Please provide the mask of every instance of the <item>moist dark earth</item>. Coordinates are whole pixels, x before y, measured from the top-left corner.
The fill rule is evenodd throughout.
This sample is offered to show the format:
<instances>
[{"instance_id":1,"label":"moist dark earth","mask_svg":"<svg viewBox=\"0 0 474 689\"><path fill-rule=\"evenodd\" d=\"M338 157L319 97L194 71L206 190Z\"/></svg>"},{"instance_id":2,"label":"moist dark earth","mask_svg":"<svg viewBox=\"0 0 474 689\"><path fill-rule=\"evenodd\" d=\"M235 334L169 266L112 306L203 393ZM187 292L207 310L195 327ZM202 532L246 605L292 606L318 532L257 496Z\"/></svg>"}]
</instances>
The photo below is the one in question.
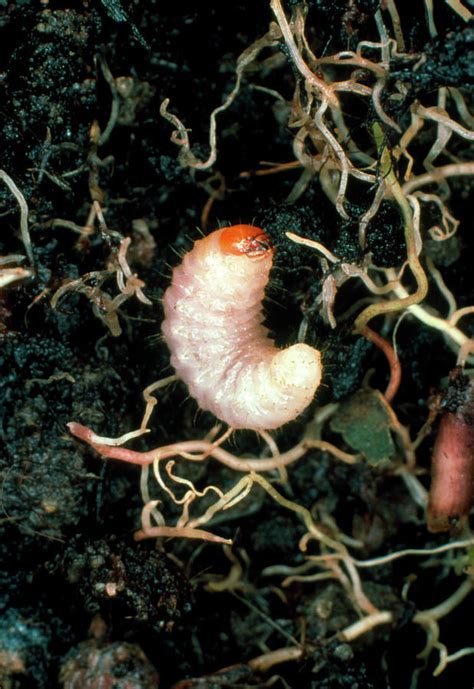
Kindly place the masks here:
<instances>
[{"instance_id":1,"label":"moist dark earth","mask_svg":"<svg viewBox=\"0 0 474 689\"><path fill-rule=\"evenodd\" d=\"M112 438L139 427L144 409L142 389L171 372L168 350L160 338L161 298L169 283L171 270L202 232L241 221L263 227L275 245L275 264L267 294L266 321L280 347L296 339L304 312L308 342L324 351L325 375L316 404L275 436L282 451L297 443L316 406L346 401L364 385L384 389L387 364L378 349L352 332L350 320L331 330L317 308L323 270L315 252L288 242L286 230L312 237L346 260L360 260L356 220L369 206L366 191L354 184L348 199L349 220L342 220L315 180L294 204L285 203L299 172L257 176L262 161L292 161L293 134L275 110L274 89L291 101L296 76L291 65L258 74L267 91L252 89L253 73L245 74L240 95L218 121L218 158L211 171L192 173L180 164L170 125L159 113L164 98L192 131L193 153L204 159L208 154L209 113L232 90L237 56L268 29L272 16L267 2L91 0L87 2L0 1L0 167L12 178L28 204L34 274L0 290L0 683L1 689L147 688L282 687L321 689L408 689L420 661L426 634L410 622L416 610L432 607L455 591L460 579L452 567L407 558L363 572L365 587L375 605L395 612L395 624L376 628L349 645L336 640L335 633L358 619L339 582L297 583L279 592L280 578L260 575L266 567L304 563L297 544L304 531L300 521L258 490L214 527L220 536L234 539L232 551L244 570L238 588L218 592L206 584L229 573L232 563L219 545L181 540L134 542L133 534L140 525L139 468L102 459L68 433L67 422L76 421ZM362 558L406 548L429 548L446 542L446 534L432 535L398 477L378 466L345 464L314 450L293 467L285 495L310 509L317 504L333 517L341 530L363 541ZM427 54L417 76L401 61L391 75L405 84L405 99L391 115L407 122L411 103L444 85L473 91L474 75L467 57L474 41L474 30L440 1L437 41L429 39L422 2L410 9L409 50ZM406 318L397 342L404 376L395 404L400 420L416 430L422 426L432 400L453 364L442 337ZM377 40L372 16L379 4L376 0L323 2L308 2L313 49L322 54L355 47L359 40ZM133 442L142 450L176 441L205 437L215 419L200 411L179 382L159 392L148 435ZM473 232L468 231L472 184L467 176L453 181L450 206L462 229L437 260L460 307L472 303ZM367 231L367 245L379 267L400 266L406 253L398 208L385 201ZM134 239L127 257L152 306L129 298L118 313L119 332L112 332L104 303L119 293L112 262L125 235ZM419 689L472 689L472 655L452 664L435 679L436 652L418 678ZM6 185L0 184L0 256L23 254L17 202ZM473 595L442 621L442 640L450 652L472 644ZM261 673L250 670L247 660L304 640L310 642L302 658ZM212 462L191 469L208 484L232 485L232 472ZM231 444L234 454L258 455L262 445L253 433L239 432ZM427 488L435 427L419 448L420 479ZM95 201L104 210L105 225L81 234ZM341 289L341 313L361 296L357 287ZM93 272L85 290L66 290L53 302L58 289ZM367 141L371 113L352 113ZM342 441L331 429L327 439ZM171 505L170 520L180 513Z\"/></svg>"}]
</instances>

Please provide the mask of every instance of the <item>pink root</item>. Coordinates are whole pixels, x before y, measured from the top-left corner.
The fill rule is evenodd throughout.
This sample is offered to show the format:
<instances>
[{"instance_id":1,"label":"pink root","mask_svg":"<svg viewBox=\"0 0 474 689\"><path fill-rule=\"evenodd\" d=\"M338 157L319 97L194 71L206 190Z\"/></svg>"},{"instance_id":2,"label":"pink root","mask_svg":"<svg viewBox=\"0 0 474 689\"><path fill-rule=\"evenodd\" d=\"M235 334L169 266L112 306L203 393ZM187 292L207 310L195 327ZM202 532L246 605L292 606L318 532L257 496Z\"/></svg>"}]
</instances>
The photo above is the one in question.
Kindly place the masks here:
<instances>
[{"instance_id":1,"label":"pink root","mask_svg":"<svg viewBox=\"0 0 474 689\"><path fill-rule=\"evenodd\" d=\"M178 456L190 461L202 461L209 457L213 458L231 469L240 472L267 472L287 466L297 461L313 448L330 453L339 459L350 464L356 463L360 458L356 455L352 455L344 452L327 441L316 439L304 439L287 451L271 458L254 459L242 458L232 454L214 442L203 440L191 440L169 444L143 452L139 452L115 445L102 443L100 438L93 431L82 425L71 421L67 425L72 435L81 440L85 441L103 457L122 461L142 466L150 465L156 460L161 460Z\"/></svg>"},{"instance_id":2,"label":"pink root","mask_svg":"<svg viewBox=\"0 0 474 689\"><path fill-rule=\"evenodd\" d=\"M94 448L101 456L143 466L151 464L158 459L165 459L177 456L181 456L190 461L201 461L207 457L212 457L232 469L240 472L257 471L270 471L281 466L285 466L296 461L306 453L309 448L315 444L332 447L329 443L323 441L303 442L276 458L268 459L244 459L236 456L211 442L204 440L192 440L170 444L144 452L138 452L122 447L101 443L98 436L91 430L84 426L75 422L71 422L67 424L72 435L86 442ZM348 454L348 458L352 459Z\"/></svg>"},{"instance_id":3,"label":"pink root","mask_svg":"<svg viewBox=\"0 0 474 689\"><path fill-rule=\"evenodd\" d=\"M69 422L67 425L72 435L88 443L102 456L140 465L147 465L153 463L158 451L154 450L143 453L138 452L124 448L104 444L96 441L97 436L93 431L86 427L75 422Z\"/></svg>"},{"instance_id":4,"label":"pink root","mask_svg":"<svg viewBox=\"0 0 474 689\"><path fill-rule=\"evenodd\" d=\"M361 332L367 339L375 344L385 355L390 368L390 376L388 384L384 394L386 401L390 404L398 391L401 381L401 366L397 355L392 345L379 334L366 326Z\"/></svg>"}]
</instances>

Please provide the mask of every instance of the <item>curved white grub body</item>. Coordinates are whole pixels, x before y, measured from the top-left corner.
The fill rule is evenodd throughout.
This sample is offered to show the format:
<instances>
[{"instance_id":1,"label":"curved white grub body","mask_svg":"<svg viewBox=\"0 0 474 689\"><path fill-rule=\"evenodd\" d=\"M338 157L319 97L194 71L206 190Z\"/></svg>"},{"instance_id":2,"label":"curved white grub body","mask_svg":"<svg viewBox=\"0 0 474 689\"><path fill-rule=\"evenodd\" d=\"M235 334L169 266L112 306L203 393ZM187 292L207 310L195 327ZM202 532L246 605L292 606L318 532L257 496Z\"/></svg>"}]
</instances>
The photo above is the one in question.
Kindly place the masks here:
<instances>
[{"instance_id":1,"label":"curved white grub body","mask_svg":"<svg viewBox=\"0 0 474 689\"><path fill-rule=\"evenodd\" d=\"M272 263L272 251L263 232L257 228L241 225L215 231L203 239L196 241L193 248L173 272L172 283L164 295L164 319L162 331L171 353L171 363L180 379L184 381L201 408L210 412L234 428L261 430L277 428L298 416L312 400L321 378L320 352L304 344L297 344L285 350L278 350L268 336L268 330L263 326L262 302ZM237 232L253 232L252 239L228 244ZM252 254L242 248L242 242L257 242L259 248Z\"/></svg>"}]
</instances>

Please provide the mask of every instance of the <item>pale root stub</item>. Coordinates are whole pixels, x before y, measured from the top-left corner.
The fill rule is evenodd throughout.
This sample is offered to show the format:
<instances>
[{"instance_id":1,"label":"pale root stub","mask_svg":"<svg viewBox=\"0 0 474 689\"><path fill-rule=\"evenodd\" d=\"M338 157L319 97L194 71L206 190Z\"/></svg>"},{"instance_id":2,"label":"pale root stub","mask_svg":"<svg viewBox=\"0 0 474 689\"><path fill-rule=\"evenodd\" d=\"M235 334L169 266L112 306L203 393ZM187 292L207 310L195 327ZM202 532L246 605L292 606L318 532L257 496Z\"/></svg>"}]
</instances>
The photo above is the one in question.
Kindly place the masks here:
<instances>
[{"instance_id":1,"label":"pale root stub","mask_svg":"<svg viewBox=\"0 0 474 689\"><path fill-rule=\"evenodd\" d=\"M263 325L262 302L272 263L273 250L268 245L257 255L227 251L225 240L235 228L223 228L198 241L173 272L172 282L163 299L165 316L162 331L171 353L171 363L180 379L184 381L201 408L210 412L233 428L259 430L274 429L296 418L311 402L320 383L322 369L320 352L305 344L297 344L279 351L268 336L268 330ZM249 226L235 226L242 234L242 228L257 229Z\"/></svg>"}]
</instances>

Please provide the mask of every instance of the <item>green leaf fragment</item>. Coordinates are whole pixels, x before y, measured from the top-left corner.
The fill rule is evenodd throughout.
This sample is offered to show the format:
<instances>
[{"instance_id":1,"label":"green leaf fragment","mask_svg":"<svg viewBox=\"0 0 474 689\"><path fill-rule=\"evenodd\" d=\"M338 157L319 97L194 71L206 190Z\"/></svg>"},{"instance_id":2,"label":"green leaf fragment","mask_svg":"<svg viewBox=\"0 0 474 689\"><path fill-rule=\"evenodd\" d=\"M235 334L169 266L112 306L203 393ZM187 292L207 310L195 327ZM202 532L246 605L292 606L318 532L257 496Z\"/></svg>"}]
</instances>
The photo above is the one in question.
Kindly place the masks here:
<instances>
[{"instance_id":1,"label":"green leaf fragment","mask_svg":"<svg viewBox=\"0 0 474 689\"><path fill-rule=\"evenodd\" d=\"M380 392L370 389L364 389L355 393L347 402L343 403L331 420L330 424L332 430L341 434L348 445L364 455L369 464L378 465L383 462L391 461L395 454L395 446L390 431L391 420L387 410L385 401Z\"/></svg>"}]
</instances>

